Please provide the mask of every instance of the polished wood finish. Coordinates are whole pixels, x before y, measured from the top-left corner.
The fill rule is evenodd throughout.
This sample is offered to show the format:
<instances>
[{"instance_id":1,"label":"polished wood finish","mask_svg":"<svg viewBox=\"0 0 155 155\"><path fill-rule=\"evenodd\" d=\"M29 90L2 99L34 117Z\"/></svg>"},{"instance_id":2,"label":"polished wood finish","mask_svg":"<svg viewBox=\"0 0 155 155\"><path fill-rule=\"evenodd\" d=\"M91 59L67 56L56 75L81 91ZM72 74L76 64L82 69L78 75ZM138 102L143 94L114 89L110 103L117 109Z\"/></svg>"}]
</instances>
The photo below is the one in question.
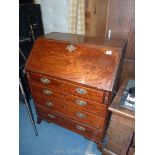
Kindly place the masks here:
<instances>
[{"instance_id":1,"label":"polished wood finish","mask_svg":"<svg viewBox=\"0 0 155 155\"><path fill-rule=\"evenodd\" d=\"M66 128L83 135L88 138L95 141L96 142L100 141L100 140L102 137L103 131L101 130L96 130L96 129L79 122L59 113L55 111L50 111L46 109L40 108L39 110L38 106L36 109L38 113L40 119L47 120L49 122L53 122L57 124L62 126L62 127ZM77 126L80 126L84 128L84 130L80 130ZM56 117L52 118L48 116L50 114L54 116Z\"/></svg>"},{"instance_id":2,"label":"polished wood finish","mask_svg":"<svg viewBox=\"0 0 155 155\"><path fill-rule=\"evenodd\" d=\"M120 86L122 85L125 80L125 79L130 78L128 79L132 78L130 79L135 79L135 61L133 60L124 59L124 61L121 75Z\"/></svg>"},{"instance_id":3,"label":"polished wood finish","mask_svg":"<svg viewBox=\"0 0 155 155\"><path fill-rule=\"evenodd\" d=\"M55 106L51 107L47 107L49 108L47 109L52 111L52 110L56 111L60 113L62 113L66 116L74 119L75 120L80 121L78 122L84 123L95 128L99 129L103 129L105 122L105 118L97 116L87 112L83 111L80 110L69 106L63 104L59 102L54 102L55 104ZM41 103L41 101L40 99L37 105L37 107L43 108L47 108L45 105L41 106L40 107ZM82 114L83 117L81 117L77 114ZM37 99L36 101L38 101Z\"/></svg>"},{"instance_id":4,"label":"polished wood finish","mask_svg":"<svg viewBox=\"0 0 155 155\"><path fill-rule=\"evenodd\" d=\"M112 38L115 38L126 39L128 43L127 45L126 54L125 58L134 60L135 56L135 0L109 0L108 9L107 25L106 32L107 33L109 29L112 30Z\"/></svg>"},{"instance_id":5,"label":"polished wood finish","mask_svg":"<svg viewBox=\"0 0 155 155\"><path fill-rule=\"evenodd\" d=\"M85 3L85 23L86 35L89 36L95 36L96 34L96 29L97 31L96 26L97 25L96 22L97 22L96 17L96 5L97 1L95 0L93 0L89 1L91 0L86 0Z\"/></svg>"},{"instance_id":6,"label":"polished wood finish","mask_svg":"<svg viewBox=\"0 0 155 155\"><path fill-rule=\"evenodd\" d=\"M54 102L58 101L59 102L66 104L72 107L79 108L77 109L83 110L102 117L107 117L108 113L107 105L97 103L84 99L82 99L78 97L71 95L67 94L63 94L59 92L56 93L58 93L58 97L52 97L48 96L48 97L45 95L41 93L35 93L38 92L38 91L33 90L33 87L30 88L32 88L32 92L34 93L33 97L34 97L36 103L40 103L36 101L40 100L38 101L42 100L41 104L44 104L45 106L49 106L45 104L47 103L45 102L52 102L54 105ZM78 101L83 101L87 104L83 105L80 105ZM62 95L63 98L61 98ZM45 97L46 99L46 100L44 99ZM55 92L54 90L53 92ZM60 95L60 98L59 96ZM51 107L52 109L52 106Z\"/></svg>"},{"instance_id":7,"label":"polished wood finish","mask_svg":"<svg viewBox=\"0 0 155 155\"><path fill-rule=\"evenodd\" d=\"M123 73L121 79L122 82L125 78L124 76L129 77L134 76L135 66L134 67L135 55L135 0L86 0L86 18L85 16L86 22L86 35L91 36L101 36L103 37L107 36L109 28L111 31L112 29L112 38L116 38L123 39L127 40L128 44L127 45L126 53L125 57L127 61L125 61ZM94 10L96 10L96 14L95 15ZM105 30L105 26L106 24L106 28Z\"/></svg>"},{"instance_id":8,"label":"polished wood finish","mask_svg":"<svg viewBox=\"0 0 155 155\"><path fill-rule=\"evenodd\" d=\"M95 141L99 150L102 150L102 143L108 119L108 108L119 81L124 56L125 52L126 42L122 40L111 39L111 40L95 37L89 37L81 35L77 35L61 33L52 33L39 38L38 38L34 45L26 65L27 77L37 111L38 123L44 120L55 123L73 131L82 134L83 136Z\"/></svg>"},{"instance_id":9,"label":"polished wood finish","mask_svg":"<svg viewBox=\"0 0 155 155\"><path fill-rule=\"evenodd\" d=\"M135 124L134 120L126 117L126 116L124 117L120 115L116 114L112 114L111 121L110 119L110 124L107 133L107 141L104 149L103 150L103 155L114 155L112 154L120 155L122 151L123 146L125 142L125 140L127 140L130 133L134 132Z\"/></svg>"},{"instance_id":10,"label":"polished wood finish","mask_svg":"<svg viewBox=\"0 0 155 155\"><path fill-rule=\"evenodd\" d=\"M101 37L107 36L109 28L111 31L112 29L112 38L115 38L124 39L128 41L127 48L127 50L125 58L130 60L134 60L135 58L135 0L90 0L86 0L86 35L91 36L103 36ZM106 24L106 29L105 27Z\"/></svg>"},{"instance_id":11,"label":"polished wood finish","mask_svg":"<svg viewBox=\"0 0 155 155\"><path fill-rule=\"evenodd\" d=\"M61 78L78 83L89 86L94 87L101 90L112 90L114 79L115 75L116 77L117 65L118 61L121 59L122 51L120 50L116 50L115 48L109 47L111 43L115 43L110 46L113 46L118 43L114 40L105 42L102 38L101 43L107 43L108 47L104 48L104 46L89 45L90 43L86 40L82 42L77 38L85 39L85 37L81 35L70 35L64 34L64 36L59 33L51 33L54 35L48 35L49 39L42 38L38 39L33 47L31 54L32 56L29 57L28 62L26 66L27 70L31 70L34 72L39 72L47 75L51 75L55 77ZM73 44L77 49L73 53L69 52L66 48L69 44ZM62 36L58 39L63 39L63 37L68 36L66 39L69 42L65 42L53 40L56 35L56 40L60 36ZM91 40L89 37L89 42L94 42L93 44L98 43L97 41L95 42L96 39ZM113 51L111 55L106 54L107 50ZM121 45L125 46L125 42L121 41ZM69 37L74 37L73 41L69 39L73 39ZM79 46L78 40L81 44ZM73 42L71 43L69 41L69 40ZM41 56L44 55L44 57Z\"/></svg>"},{"instance_id":12,"label":"polished wood finish","mask_svg":"<svg viewBox=\"0 0 155 155\"><path fill-rule=\"evenodd\" d=\"M107 141L105 139L105 146L103 150L103 155L113 155L113 154L117 155L121 155L122 151L126 151L123 149L125 143L128 139L133 132L134 134L135 126L135 112L122 107L120 107L120 101L126 86L128 81L128 79L126 79L115 97L112 103L109 107L109 109L112 113L109 126L106 133L106 137Z\"/></svg>"},{"instance_id":13,"label":"polished wood finish","mask_svg":"<svg viewBox=\"0 0 155 155\"><path fill-rule=\"evenodd\" d=\"M86 35L89 36L103 36L101 37L105 36L106 28L107 15L108 5L108 0L87 0L85 1L86 5L85 3L86 9L85 7L86 11L85 20L86 20L85 22L86 24L85 23L86 29Z\"/></svg>"},{"instance_id":14,"label":"polished wood finish","mask_svg":"<svg viewBox=\"0 0 155 155\"><path fill-rule=\"evenodd\" d=\"M119 49L123 49L126 44L126 41L121 39L108 39L104 37L93 36L79 35L64 33L53 32L43 36L42 39L53 40L57 41L62 42L62 41L66 43L74 43L82 45L86 45L90 47L87 48L89 48L93 46L100 48L103 47L108 49L112 47L114 48L114 47L118 49L119 47ZM38 39L41 40L41 37Z\"/></svg>"},{"instance_id":15,"label":"polished wood finish","mask_svg":"<svg viewBox=\"0 0 155 155\"><path fill-rule=\"evenodd\" d=\"M128 81L130 79L126 79L126 81L125 79L122 85L114 99L112 103L109 107L108 109L113 113L120 115L124 117L126 117L130 119L135 120L135 112L127 109L123 107L120 106L121 101L121 97L122 97L125 90L126 90L126 85L127 87Z\"/></svg>"},{"instance_id":16,"label":"polished wood finish","mask_svg":"<svg viewBox=\"0 0 155 155\"><path fill-rule=\"evenodd\" d=\"M102 100L105 95L103 91L95 90L87 87L76 85L72 83L67 82L63 80L55 79L57 78L52 78L48 76L38 75L40 74L29 73L29 78L31 81L41 85L47 87L51 88L56 89L62 92L70 92L72 94L83 97L87 99L90 99L95 101L102 102ZM49 79L51 82L47 84L41 82L40 79L43 77ZM80 94L77 92L77 88L80 88L85 90L88 92L85 94Z\"/></svg>"}]
</instances>

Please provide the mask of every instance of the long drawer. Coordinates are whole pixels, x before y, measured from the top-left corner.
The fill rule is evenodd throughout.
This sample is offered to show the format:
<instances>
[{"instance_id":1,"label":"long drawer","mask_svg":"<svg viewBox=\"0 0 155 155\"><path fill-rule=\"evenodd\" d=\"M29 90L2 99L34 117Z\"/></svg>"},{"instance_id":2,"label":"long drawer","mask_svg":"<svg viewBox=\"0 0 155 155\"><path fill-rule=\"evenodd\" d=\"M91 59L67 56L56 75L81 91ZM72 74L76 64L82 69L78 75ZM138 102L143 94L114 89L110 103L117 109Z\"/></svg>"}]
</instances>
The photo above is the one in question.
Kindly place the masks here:
<instances>
[{"instance_id":1,"label":"long drawer","mask_svg":"<svg viewBox=\"0 0 155 155\"><path fill-rule=\"evenodd\" d=\"M65 115L78 121L86 124L93 127L100 129L102 129L104 125L106 119L102 117L92 114L88 112L79 110L80 109L74 108L72 107L67 105L60 102L55 102L54 106L52 107L48 107L49 110L53 110L64 114ZM43 104L46 104L46 100L41 99L37 99L36 105L39 107L48 108Z\"/></svg>"},{"instance_id":2,"label":"long drawer","mask_svg":"<svg viewBox=\"0 0 155 155\"><path fill-rule=\"evenodd\" d=\"M97 102L101 102L102 103L104 96L104 95L103 91L97 90L96 90L83 86L79 85L81 86L71 83L69 83L63 80L59 80L55 78L50 77L35 73L29 72L28 73L28 77L31 83L32 82L33 82L46 87L51 88L62 91L63 92L70 93L78 96L81 97L92 100Z\"/></svg>"},{"instance_id":3,"label":"long drawer","mask_svg":"<svg viewBox=\"0 0 155 155\"><path fill-rule=\"evenodd\" d=\"M33 96L36 98L36 101L38 97L37 96L44 98L46 98L46 102L48 101L55 102L55 100L61 102L62 102L70 106L77 108L81 110L84 110L92 113L102 117L106 117L108 112L107 107L106 105L98 103L84 99L82 99L76 96L68 94L65 94L51 89L47 89L48 90L52 92L51 96L46 94L42 91L45 90L45 88L34 84L31 84L31 89L33 93L33 94L37 94Z\"/></svg>"},{"instance_id":4,"label":"long drawer","mask_svg":"<svg viewBox=\"0 0 155 155\"><path fill-rule=\"evenodd\" d=\"M49 122L53 122L63 127L71 130L75 132L83 135L88 138L98 142L101 141L102 141L103 135L103 130L98 130L89 126L86 125L64 116L64 115L61 114L53 111L46 110L42 108L38 108L37 106L36 110L37 110L38 117Z\"/></svg>"}]
</instances>

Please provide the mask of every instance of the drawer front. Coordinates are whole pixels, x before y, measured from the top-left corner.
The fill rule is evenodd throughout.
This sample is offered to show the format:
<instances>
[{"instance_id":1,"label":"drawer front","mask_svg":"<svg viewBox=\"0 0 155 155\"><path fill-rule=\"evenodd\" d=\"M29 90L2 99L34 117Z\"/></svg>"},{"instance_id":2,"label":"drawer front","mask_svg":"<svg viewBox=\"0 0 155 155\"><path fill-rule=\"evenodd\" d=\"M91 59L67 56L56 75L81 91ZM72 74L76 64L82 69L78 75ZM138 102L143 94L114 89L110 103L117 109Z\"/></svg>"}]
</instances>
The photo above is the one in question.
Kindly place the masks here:
<instances>
[{"instance_id":1,"label":"drawer front","mask_svg":"<svg viewBox=\"0 0 155 155\"><path fill-rule=\"evenodd\" d=\"M62 80L55 79L50 77L41 75L36 73L29 72L28 75L28 77L30 81L46 87L55 89L59 90L63 92L70 93L78 96L84 98L99 102L103 102L102 101L104 97L104 95L103 91L95 90L87 87L81 86L71 83L66 82Z\"/></svg>"},{"instance_id":2,"label":"drawer front","mask_svg":"<svg viewBox=\"0 0 155 155\"><path fill-rule=\"evenodd\" d=\"M51 95L47 95L43 93L44 88L40 87L37 89L35 86L37 85L33 86L32 85L32 90L34 98L37 99L38 99L38 95L40 99L41 98L45 98L49 101L53 102L58 101L66 104L73 107L78 108L78 109L87 111L102 117L107 117L108 112L107 107L106 105L102 104L89 101L90 100L82 99L80 98L72 95L60 93L61 92L54 91L50 89L49 89L52 93Z\"/></svg>"},{"instance_id":3,"label":"drawer front","mask_svg":"<svg viewBox=\"0 0 155 155\"><path fill-rule=\"evenodd\" d=\"M60 102L53 99L47 98L46 96L46 98L42 96L39 94L33 93L33 97L35 101L35 103L43 106L47 108L52 108L50 109L54 108L56 111L60 111L59 110L64 108L65 105L68 105L73 107L75 106L71 106L74 104L66 104L70 102L64 102L64 103L60 101ZM88 112L89 112L86 108L82 108L80 107L79 109L78 105L76 108L80 110L84 110ZM100 110L102 110L101 108Z\"/></svg>"},{"instance_id":4,"label":"drawer front","mask_svg":"<svg viewBox=\"0 0 155 155\"><path fill-rule=\"evenodd\" d=\"M64 113L64 110L65 104L62 103L57 101L45 98L39 97L35 94L33 94L33 98L35 102L35 104L37 107L41 107L40 106L47 109L56 111L62 113Z\"/></svg>"},{"instance_id":5,"label":"drawer front","mask_svg":"<svg viewBox=\"0 0 155 155\"><path fill-rule=\"evenodd\" d=\"M105 121L105 118L100 117L96 115L89 113L85 111L82 111L78 109L71 107L59 102L50 102L54 104L53 106L48 106L48 109L47 106L46 107L47 103L48 102L50 101L39 99L37 99L36 106L39 107L45 108L49 110L53 110L61 113L65 115L78 121L89 125L99 129L103 129Z\"/></svg>"},{"instance_id":6,"label":"drawer front","mask_svg":"<svg viewBox=\"0 0 155 155\"><path fill-rule=\"evenodd\" d=\"M59 92L52 89L47 88L42 86L36 85L38 84L29 83L29 84L32 94L36 93L46 98L49 97L47 98L58 100L63 100L65 95L64 94Z\"/></svg>"},{"instance_id":7,"label":"drawer front","mask_svg":"<svg viewBox=\"0 0 155 155\"><path fill-rule=\"evenodd\" d=\"M105 131L101 130L98 130L96 129L81 123L67 117L66 117L63 115L59 113L52 111L45 110L45 109L38 108L36 109L37 111L38 117L40 117L40 118L45 120L49 122L53 122L63 127L71 130L82 135L83 135L88 138L95 141L100 142L102 141L103 137L103 132Z\"/></svg>"}]
</instances>

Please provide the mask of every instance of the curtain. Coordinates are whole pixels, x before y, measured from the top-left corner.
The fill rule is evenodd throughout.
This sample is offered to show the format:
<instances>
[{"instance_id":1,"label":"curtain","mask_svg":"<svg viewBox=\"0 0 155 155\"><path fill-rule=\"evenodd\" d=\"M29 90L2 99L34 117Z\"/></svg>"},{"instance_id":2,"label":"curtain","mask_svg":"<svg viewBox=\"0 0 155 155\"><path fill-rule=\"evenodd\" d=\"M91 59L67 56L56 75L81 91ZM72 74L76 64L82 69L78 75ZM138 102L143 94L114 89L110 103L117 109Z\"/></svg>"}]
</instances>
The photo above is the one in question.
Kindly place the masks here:
<instances>
[{"instance_id":1,"label":"curtain","mask_svg":"<svg viewBox=\"0 0 155 155\"><path fill-rule=\"evenodd\" d=\"M69 33L79 34L83 34L84 36L85 32L85 0L67 0L69 1L68 5L69 4L68 22L68 29Z\"/></svg>"}]
</instances>

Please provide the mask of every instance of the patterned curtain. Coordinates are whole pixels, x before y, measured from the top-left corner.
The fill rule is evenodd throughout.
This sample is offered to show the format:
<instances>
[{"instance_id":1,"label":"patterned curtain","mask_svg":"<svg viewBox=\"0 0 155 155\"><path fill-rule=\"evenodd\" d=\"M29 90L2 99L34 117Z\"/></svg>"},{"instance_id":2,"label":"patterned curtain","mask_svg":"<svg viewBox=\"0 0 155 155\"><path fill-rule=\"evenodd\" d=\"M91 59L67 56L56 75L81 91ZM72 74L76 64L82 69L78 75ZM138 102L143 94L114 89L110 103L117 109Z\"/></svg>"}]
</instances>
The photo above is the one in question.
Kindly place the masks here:
<instances>
[{"instance_id":1,"label":"patterned curtain","mask_svg":"<svg viewBox=\"0 0 155 155\"><path fill-rule=\"evenodd\" d=\"M69 7L68 22L68 29L69 33L78 34L83 34L84 36L85 32L85 0L69 0Z\"/></svg>"}]
</instances>

